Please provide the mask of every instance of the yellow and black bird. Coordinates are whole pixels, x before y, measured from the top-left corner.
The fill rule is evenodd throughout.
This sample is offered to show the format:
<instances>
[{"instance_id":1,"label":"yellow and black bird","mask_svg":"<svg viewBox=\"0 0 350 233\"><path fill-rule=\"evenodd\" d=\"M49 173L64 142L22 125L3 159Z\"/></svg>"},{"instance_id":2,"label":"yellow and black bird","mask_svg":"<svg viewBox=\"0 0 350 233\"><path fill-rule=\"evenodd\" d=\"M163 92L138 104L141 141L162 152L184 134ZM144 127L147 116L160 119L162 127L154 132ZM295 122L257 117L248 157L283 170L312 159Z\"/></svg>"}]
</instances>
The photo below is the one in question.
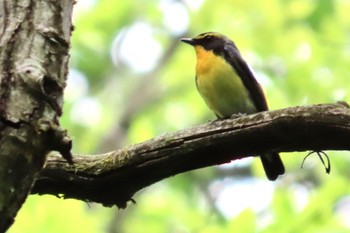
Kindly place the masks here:
<instances>
[{"instance_id":1,"label":"yellow and black bird","mask_svg":"<svg viewBox=\"0 0 350 233\"><path fill-rule=\"evenodd\" d=\"M182 38L181 41L194 46L196 53L197 60L196 67L196 85L199 92L206 103L218 118L228 118L235 114L249 114L268 110L268 106L263 91L246 62L242 58L240 53L234 42L222 34L214 32L205 32L193 38ZM284 174L284 166L278 153L270 152L260 156L265 172L269 180L276 180L278 176Z\"/></svg>"}]
</instances>

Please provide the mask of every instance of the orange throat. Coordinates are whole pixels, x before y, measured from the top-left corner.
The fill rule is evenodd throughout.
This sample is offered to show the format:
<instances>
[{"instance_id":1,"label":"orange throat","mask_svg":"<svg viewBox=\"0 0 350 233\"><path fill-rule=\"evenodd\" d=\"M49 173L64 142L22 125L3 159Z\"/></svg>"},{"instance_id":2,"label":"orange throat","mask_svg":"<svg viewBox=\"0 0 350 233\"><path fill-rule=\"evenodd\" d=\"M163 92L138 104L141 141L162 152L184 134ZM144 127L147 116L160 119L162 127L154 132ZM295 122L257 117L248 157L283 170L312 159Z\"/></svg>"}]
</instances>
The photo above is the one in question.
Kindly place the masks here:
<instances>
[{"instance_id":1,"label":"orange throat","mask_svg":"<svg viewBox=\"0 0 350 233\"><path fill-rule=\"evenodd\" d=\"M205 50L202 46L198 46L198 44L195 48L197 59L196 68L196 72L197 76L201 76L201 75L209 73L213 66L213 61L217 59L215 59L215 55L213 52Z\"/></svg>"}]
</instances>

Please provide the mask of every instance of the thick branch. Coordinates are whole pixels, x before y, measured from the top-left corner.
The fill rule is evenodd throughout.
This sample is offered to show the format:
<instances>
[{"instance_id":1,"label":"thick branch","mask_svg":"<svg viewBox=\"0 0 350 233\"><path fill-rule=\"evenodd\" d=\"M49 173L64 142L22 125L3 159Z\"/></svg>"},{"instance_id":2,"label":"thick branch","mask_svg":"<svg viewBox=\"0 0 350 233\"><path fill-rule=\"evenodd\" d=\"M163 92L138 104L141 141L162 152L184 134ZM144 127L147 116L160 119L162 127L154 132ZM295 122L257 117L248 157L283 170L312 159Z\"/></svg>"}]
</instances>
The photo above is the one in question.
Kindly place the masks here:
<instances>
[{"instance_id":1,"label":"thick branch","mask_svg":"<svg viewBox=\"0 0 350 233\"><path fill-rule=\"evenodd\" d=\"M74 157L75 165L71 166L59 156L50 155L45 168L37 180L31 193L61 195L62 193L65 198L73 198L101 203L108 206L113 205L123 208L136 192L149 185L165 178L187 171L208 166L225 163L238 159L271 151L285 152L315 150L350 150L349 140L350 136L350 108L340 104L332 105L318 105L306 107L297 107L245 116L238 118L211 122L188 129L164 135L142 143L130 146L124 149L100 155Z\"/></svg>"}]
</instances>

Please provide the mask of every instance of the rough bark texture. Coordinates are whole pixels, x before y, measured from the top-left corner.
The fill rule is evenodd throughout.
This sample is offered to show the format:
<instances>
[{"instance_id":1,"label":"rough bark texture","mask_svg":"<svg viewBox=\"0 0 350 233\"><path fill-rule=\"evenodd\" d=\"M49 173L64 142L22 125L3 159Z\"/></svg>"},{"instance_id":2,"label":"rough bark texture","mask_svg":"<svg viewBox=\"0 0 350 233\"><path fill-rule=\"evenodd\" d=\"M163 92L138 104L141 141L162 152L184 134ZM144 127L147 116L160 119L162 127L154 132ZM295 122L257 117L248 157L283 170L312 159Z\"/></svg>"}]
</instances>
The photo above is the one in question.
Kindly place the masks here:
<instances>
[{"instance_id":1,"label":"rough bark texture","mask_svg":"<svg viewBox=\"0 0 350 233\"><path fill-rule=\"evenodd\" d=\"M48 152L54 150L58 151L69 160L70 156L71 141L66 135L65 131L60 128L58 118L61 114L61 109L67 71L69 42L71 33L71 15L73 2L69 0L54 1L46 0L31 1L27 0L0 0L0 149L0 232L4 232L12 223L15 216L29 193L36 175L41 170Z\"/></svg>"},{"instance_id":2,"label":"rough bark texture","mask_svg":"<svg viewBox=\"0 0 350 233\"><path fill-rule=\"evenodd\" d=\"M239 118L213 122L170 134L166 134L143 143L130 146L124 149L100 155L86 156L74 156L75 165L71 166L58 156L50 155L47 163L33 187L32 193L47 194L101 203L107 206L114 205L124 209L128 202L137 191L162 179L187 171L202 167L225 163L245 157L261 154L267 151L288 152L297 151L350 150L350 110L348 106L340 104L333 105L318 105L306 107L297 107L245 116Z\"/></svg>"}]
</instances>

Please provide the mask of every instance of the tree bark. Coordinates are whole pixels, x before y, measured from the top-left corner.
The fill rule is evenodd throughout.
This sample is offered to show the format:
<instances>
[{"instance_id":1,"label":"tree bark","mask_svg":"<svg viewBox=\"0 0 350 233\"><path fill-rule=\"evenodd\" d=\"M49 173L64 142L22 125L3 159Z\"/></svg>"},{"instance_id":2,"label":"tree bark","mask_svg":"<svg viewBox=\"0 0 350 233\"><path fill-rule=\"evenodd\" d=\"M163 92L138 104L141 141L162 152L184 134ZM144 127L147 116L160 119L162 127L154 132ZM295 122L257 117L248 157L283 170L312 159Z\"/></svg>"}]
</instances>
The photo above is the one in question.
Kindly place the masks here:
<instances>
[{"instance_id":1,"label":"tree bark","mask_svg":"<svg viewBox=\"0 0 350 233\"><path fill-rule=\"evenodd\" d=\"M71 17L73 1L69 0L54 1L6 0L0 0L0 149L0 232L6 231L13 221L15 216L25 200L33 184L34 179L43 166L47 153L53 150L59 151L66 159L70 159L71 140L66 136L66 131L60 128L58 118L61 114L61 110L69 57L68 52L72 26Z\"/></svg>"},{"instance_id":2,"label":"tree bark","mask_svg":"<svg viewBox=\"0 0 350 233\"><path fill-rule=\"evenodd\" d=\"M52 154L48 158L47 164L39 176L33 188L32 193L43 194L50 194L67 198L72 198L100 203L107 206L116 205L121 208L125 208L128 202L137 191L158 181L177 174L191 170L208 166L226 163L230 161L264 153L268 151L285 152L299 151L346 150L350 150L350 110L348 106L340 104L332 105L318 105L306 107L296 107L244 116L239 118L210 122L206 124L158 137L140 144L132 145L123 149L100 155L87 156L77 155L73 157L75 162L73 166L69 165L61 158Z\"/></svg>"}]
</instances>

